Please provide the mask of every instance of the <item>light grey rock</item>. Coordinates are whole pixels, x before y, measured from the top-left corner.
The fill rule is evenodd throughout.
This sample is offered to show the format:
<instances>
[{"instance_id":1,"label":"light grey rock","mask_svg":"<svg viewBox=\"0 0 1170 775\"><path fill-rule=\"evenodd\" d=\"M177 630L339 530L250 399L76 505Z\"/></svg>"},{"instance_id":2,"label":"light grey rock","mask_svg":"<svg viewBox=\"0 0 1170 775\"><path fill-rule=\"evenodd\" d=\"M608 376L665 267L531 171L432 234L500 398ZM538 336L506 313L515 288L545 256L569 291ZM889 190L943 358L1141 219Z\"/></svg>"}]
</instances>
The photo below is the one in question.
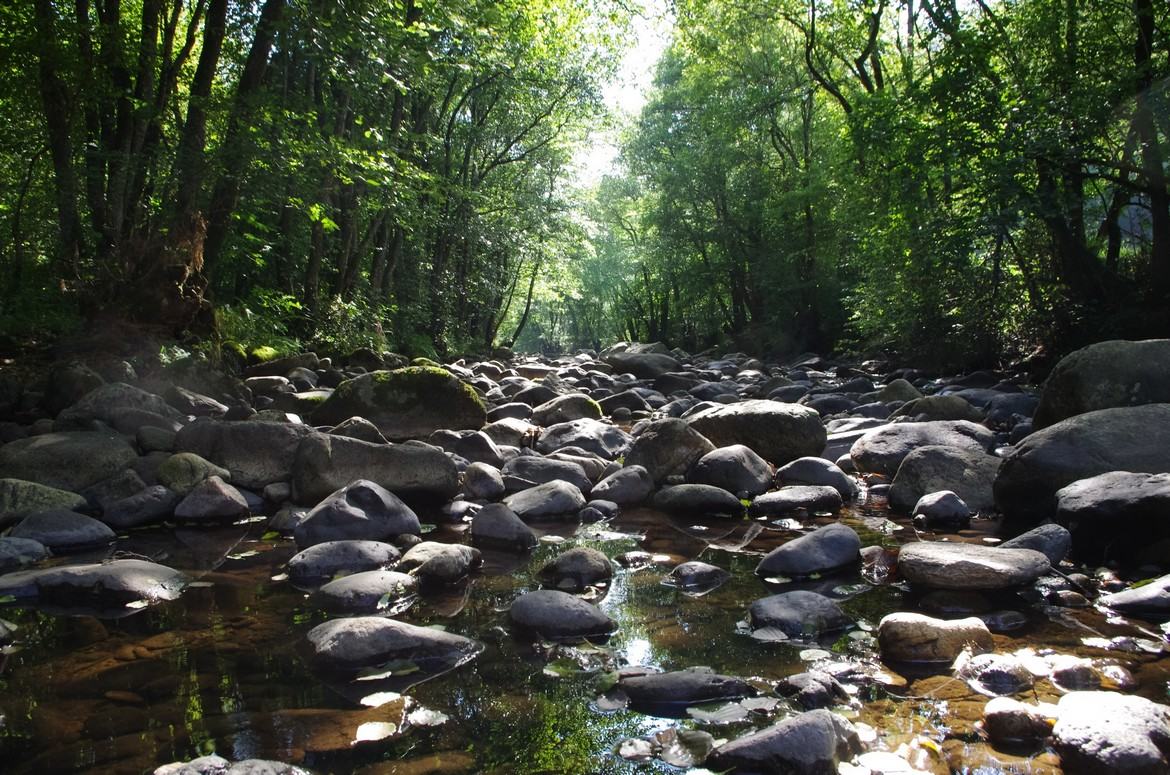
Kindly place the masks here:
<instances>
[{"instance_id":1,"label":"light grey rock","mask_svg":"<svg viewBox=\"0 0 1170 775\"><path fill-rule=\"evenodd\" d=\"M429 541L424 541L411 546L397 564L396 569L418 577L423 583L440 584L454 584L467 576L482 564L482 557L479 550L470 546Z\"/></svg>"},{"instance_id":2,"label":"light grey rock","mask_svg":"<svg viewBox=\"0 0 1170 775\"><path fill-rule=\"evenodd\" d=\"M1102 691L1071 692L1060 698L1057 708L1058 717L1052 732L1052 739L1065 771L1090 774L1125 773L1132 775L1159 775L1170 771L1170 708L1141 697Z\"/></svg>"},{"instance_id":3,"label":"light grey rock","mask_svg":"<svg viewBox=\"0 0 1170 775\"><path fill-rule=\"evenodd\" d=\"M310 598L310 603L334 614L375 614L389 610L400 612L404 603L408 603L416 594L418 582L414 576L390 570L368 570L349 574L328 582L315 591Z\"/></svg>"},{"instance_id":4,"label":"light grey rock","mask_svg":"<svg viewBox=\"0 0 1170 775\"><path fill-rule=\"evenodd\" d=\"M149 603L175 599L180 595L188 580L184 574L171 568L145 560L121 559L104 563L60 566L44 569L20 571L0 576L0 595L11 595L19 600L34 600L39 603L81 607L118 607L141 600Z\"/></svg>"},{"instance_id":5,"label":"light grey rock","mask_svg":"<svg viewBox=\"0 0 1170 775\"><path fill-rule=\"evenodd\" d=\"M950 663L967 649L974 654L988 653L994 649L994 642L986 624L980 619L973 617L949 620L937 619L923 614L908 612L896 612L886 616L880 621L877 633L880 652L883 660L898 663Z\"/></svg>"},{"instance_id":6,"label":"light grey rock","mask_svg":"<svg viewBox=\"0 0 1170 775\"><path fill-rule=\"evenodd\" d=\"M913 584L935 589L976 590L1006 589L1031 583L1049 571L1050 565L1047 557L1042 553L1028 549L1006 549L973 544L930 541L921 541L903 546L899 552L898 569L901 576Z\"/></svg>"},{"instance_id":7,"label":"light grey rock","mask_svg":"<svg viewBox=\"0 0 1170 775\"><path fill-rule=\"evenodd\" d=\"M687 421L692 427L718 447L742 444L748 446L767 461L781 466L800 457L820 455L825 448L827 436L818 413L807 407L763 399L745 401L731 405L707 409L690 416Z\"/></svg>"},{"instance_id":8,"label":"light grey rock","mask_svg":"<svg viewBox=\"0 0 1170 775\"><path fill-rule=\"evenodd\" d=\"M392 568L401 556L400 550L392 544L378 541L362 540L341 540L319 543L304 549L290 559L287 565L289 580L299 587L311 587L330 581L340 573L349 574Z\"/></svg>"},{"instance_id":9,"label":"light grey rock","mask_svg":"<svg viewBox=\"0 0 1170 775\"><path fill-rule=\"evenodd\" d=\"M310 660L317 669L333 673L353 675L365 669L399 660L411 662L423 671L434 672L452 669L473 659L483 650L483 645L472 639L435 629L375 616L360 616L328 621L310 630L307 636Z\"/></svg>"},{"instance_id":10,"label":"light grey rock","mask_svg":"<svg viewBox=\"0 0 1170 775\"><path fill-rule=\"evenodd\" d=\"M716 748L704 765L713 771L788 773L807 775L832 775L838 771L839 764L849 761L862 752L863 748L856 730L849 721L825 709L816 709L778 722L770 727L733 740Z\"/></svg>"},{"instance_id":11,"label":"light grey rock","mask_svg":"<svg viewBox=\"0 0 1170 775\"><path fill-rule=\"evenodd\" d=\"M1061 562L1068 554L1072 545L1072 537L1068 530L1062 526L1054 524L1044 524L1000 544L999 549L1029 549L1041 552L1047 557L1051 565L1055 566Z\"/></svg>"},{"instance_id":12,"label":"light grey rock","mask_svg":"<svg viewBox=\"0 0 1170 775\"><path fill-rule=\"evenodd\" d=\"M575 486L586 496L589 492L593 484L581 466L573 462L542 457L538 455L522 454L508 461L500 471L505 476L511 476L537 484L544 484L557 480L565 481Z\"/></svg>"},{"instance_id":13,"label":"light grey rock","mask_svg":"<svg viewBox=\"0 0 1170 775\"><path fill-rule=\"evenodd\" d=\"M637 505L643 503L654 490L655 484L647 469L639 465L627 465L598 482L591 491L592 497L613 502L620 505Z\"/></svg>"},{"instance_id":14,"label":"light grey rock","mask_svg":"<svg viewBox=\"0 0 1170 775\"><path fill-rule=\"evenodd\" d=\"M1152 618L1157 620L1170 618L1170 575L1166 575L1141 586L1102 596L1099 600L1100 604L1129 615Z\"/></svg>"},{"instance_id":15,"label":"light grey rock","mask_svg":"<svg viewBox=\"0 0 1170 775\"><path fill-rule=\"evenodd\" d=\"M855 441L849 451L857 470L864 473L878 474L892 479L905 458L916 448L927 446L943 446L987 453L994 447L995 433L980 425L962 420L954 421L910 422L885 425L867 432Z\"/></svg>"},{"instance_id":16,"label":"light grey rock","mask_svg":"<svg viewBox=\"0 0 1170 775\"><path fill-rule=\"evenodd\" d=\"M500 470L493 466L477 462L469 465L463 474L463 491L468 498L491 501L503 496L505 492L505 485Z\"/></svg>"},{"instance_id":17,"label":"light grey rock","mask_svg":"<svg viewBox=\"0 0 1170 775\"><path fill-rule=\"evenodd\" d=\"M928 527L944 527L954 529L966 526L970 521L974 511L954 492L947 490L924 494L915 505L912 514L915 520L922 520Z\"/></svg>"},{"instance_id":18,"label":"light grey rock","mask_svg":"<svg viewBox=\"0 0 1170 775\"><path fill-rule=\"evenodd\" d=\"M777 469L775 475L775 484L780 487L786 486L803 485L830 486L837 490L843 501L849 501L858 494L858 484L833 462L820 457L805 456L797 459Z\"/></svg>"},{"instance_id":19,"label":"light grey rock","mask_svg":"<svg viewBox=\"0 0 1170 775\"><path fill-rule=\"evenodd\" d=\"M213 475L196 485L175 508L174 515L178 520L199 522L233 520L244 516L249 513L249 506L247 501L239 490L223 481L220 477Z\"/></svg>"},{"instance_id":20,"label":"light grey rock","mask_svg":"<svg viewBox=\"0 0 1170 775\"><path fill-rule=\"evenodd\" d=\"M840 494L834 487L827 486L798 485L786 487L761 495L753 500L748 509L749 515L754 517L765 516L783 516L797 511L818 512L816 511L835 512L843 506Z\"/></svg>"},{"instance_id":21,"label":"light grey rock","mask_svg":"<svg viewBox=\"0 0 1170 775\"><path fill-rule=\"evenodd\" d=\"M847 703L850 695L841 684L830 674L815 670L789 676L780 680L775 687L777 694L788 699L798 707L807 711Z\"/></svg>"},{"instance_id":22,"label":"light grey rock","mask_svg":"<svg viewBox=\"0 0 1170 775\"><path fill-rule=\"evenodd\" d=\"M700 433L689 426L685 420L671 418L652 422L636 437L624 461L627 466L640 466L646 469L655 483L660 484L670 476L685 475L693 464L705 454L715 449L714 445Z\"/></svg>"},{"instance_id":23,"label":"light grey rock","mask_svg":"<svg viewBox=\"0 0 1170 775\"><path fill-rule=\"evenodd\" d=\"M548 426L538 437L535 446L538 451L548 454L566 447L575 447L609 460L613 460L625 454L632 442L632 437L618 427L596 420L586 418Z\"/></svg>"},{"instance_id":24,"label":"light grey rock","mask_svg":"<svg viewBox=\"0 0 1170 775\"><path fill-rule=\"evenodd\" d=\"M966 449L948 446L928 445L911 450L898 467L889 492L890 508L899 513L910 513L920 498L928 493L944 490L953 491L976 512L990 513L995 510L993 487L1002 459L978 449Z\"/></svg>"},{"instance_id":25,"label":"light grey rock","mask_svg":"<svg viewBox=\"0 0 1170 775\"><path fill-rule=\"evenodd\" d=\"M257 420L227 421L200 419L184 427L176 437L175 448L178 452L192 452L209 461L228 470L234 485L260 491L269 484L289 480L298 448L305 437L313 433L312 429L305 425Z\"/></svg>"},{"instance_id":26,"label":"light grey rock","mask_svg":"<svg viewBox=\"0 0 1170 775\"><path fill-rule=\"evenodd\" d=\"M9 532L10 537L34 540L55 553L109 544L116 538L116 534L105 524L91 517L68 510L52 510L31 514L26 517Z\"/></svg>"}]
</instances>

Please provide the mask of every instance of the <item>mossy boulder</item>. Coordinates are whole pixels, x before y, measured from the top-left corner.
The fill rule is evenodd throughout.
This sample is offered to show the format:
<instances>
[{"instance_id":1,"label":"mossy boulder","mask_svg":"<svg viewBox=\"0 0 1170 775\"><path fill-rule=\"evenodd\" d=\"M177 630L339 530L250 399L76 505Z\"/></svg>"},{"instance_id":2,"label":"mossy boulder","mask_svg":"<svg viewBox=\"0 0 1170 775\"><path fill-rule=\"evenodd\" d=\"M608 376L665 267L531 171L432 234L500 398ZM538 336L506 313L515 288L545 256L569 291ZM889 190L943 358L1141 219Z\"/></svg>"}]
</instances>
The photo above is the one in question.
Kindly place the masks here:
<instances>
[{"instance_id":1,"label":"mossy boulder","mask_svg":"<svg viewBox=\"0 0 1170 775\"><path fill-rule=\"evenodd\" d=\"M391 371L379 370L345 381L312 414L312 423L319 425L335 425L354 416L361 416L375 424L389 441L426 438L436 430L480 429L487 419L483 404L475 390L441 368L414 366Z\"/></svg>"}]
</instances>

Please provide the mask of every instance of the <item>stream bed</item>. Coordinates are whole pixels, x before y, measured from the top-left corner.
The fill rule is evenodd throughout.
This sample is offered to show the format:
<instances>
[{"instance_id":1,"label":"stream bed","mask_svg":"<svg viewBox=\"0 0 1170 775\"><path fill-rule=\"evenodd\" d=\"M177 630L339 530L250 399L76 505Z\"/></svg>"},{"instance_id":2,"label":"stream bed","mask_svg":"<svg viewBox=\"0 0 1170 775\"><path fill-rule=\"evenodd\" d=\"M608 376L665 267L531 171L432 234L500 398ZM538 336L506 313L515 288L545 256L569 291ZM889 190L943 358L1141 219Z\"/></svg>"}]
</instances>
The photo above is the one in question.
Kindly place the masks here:
<instances>
[{"instance_id":1,"label":"stream bed","mask_svg":"<svg viewBox=\"0 0 1170 775\"><path fill-rule=\"evenodd\" d=\"M976 726L988 698L943 668L931 675L881 664L872 632L887 612L926 610L910 589L871 564L857 571L802 584L837 599L859 626L822 643L769 642L752 636L743 625L751 601L796 585L766 583L753 573L761 554L809 529L839 519L858 531L865 546L944 538L915 530L908 520L892 518L876 497L831 516L785 521L675 518L649 509L630 509L603 523L549 522L535 524L542 543L523 555L485 550L483 568L457 587L425 591L399 619L475 638L486 646L476 660L413 686L411 670L400 668L391 690L376 681L335 685L311 671L300 650L306 631L329 618L284 578L284 564L296 551L292 540L269 533L262 518L213 529L155 528L131 532L94 558L145 557L189 573L194 581L178 599L114 618L11 607L0 609L0 617L20 627L17 642L0 661L0 760L4 773L144 773L164 764L215 753L233 761L255 758L283 761L320 773L631 773L700 771L689 729L726 741L795 712L771 691L776 680L815 667L837 675L850 691L849 701L833 709L856 723L870 749L895 752L925 772L1059 773L1059 758L1044 746L1006 751L987 744ZM1003 627L994 627L996 651L1036 659L1055 653L1092 660L1081 680L1166 703L1170 691L1170 665L1164 635L1156 626L1109 617L1098 609L1049 607L1033 589L993 599ZM608 588L594 590L595 603L619 625L607 642L574 646L535 643L512 632L506 609L521 592L538 588L539 568L571 545L596 547L618 563ZM616 670L634 664L669 670L700 666L750 680L761 692L754 702L722 703L660 717L620 707L603 696ZM661 583L674 564L698 558L731 571L730 581L705 595L691 596ZM1059 686L1043 677L1016 698L1028 702L1055 702L1063 691L1097 686ZM978 519L971 529L945 539L992 544L998 524ZM428 540L467 542L466 524L429 526ZM419 511L424 524L438 517Z\"/></svg>"}]
</instances>

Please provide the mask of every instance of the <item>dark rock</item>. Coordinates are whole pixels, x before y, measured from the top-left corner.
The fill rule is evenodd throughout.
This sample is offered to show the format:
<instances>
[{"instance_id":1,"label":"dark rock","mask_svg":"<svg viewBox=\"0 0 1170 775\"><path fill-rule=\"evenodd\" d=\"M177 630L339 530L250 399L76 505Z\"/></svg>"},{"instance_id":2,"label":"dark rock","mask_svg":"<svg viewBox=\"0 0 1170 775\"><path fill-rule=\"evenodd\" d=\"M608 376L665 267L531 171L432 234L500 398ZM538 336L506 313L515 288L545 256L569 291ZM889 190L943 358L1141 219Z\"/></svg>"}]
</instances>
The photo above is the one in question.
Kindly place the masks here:
<instances>
[{"instance_id":1,"label":"dark rock","mask_svg":"<svg viewBox=\"0 0 1170 775\"><path fill-rule=\"evenodd\" d=\"M415 513L392 493L373 481L357 480L333 493L314 508L296 528L295 536L298 546L303 548L328 541L345 540L390 540L401 534L420 534L421 526Z\"/></svg>"},{"instance_id":2,"label":"dark rock","mask_svg":"<svg viewBox=\"0 0 1170 775\"><path fill-rule=\"evenodd\" d=\"M463 579L482 564L482 556L478 549L460 544L452 544L428 541L423 541L412 546L402 557L396 566L397 570L409 573L419 578L423 583L442 584L453 584Z\"/></svg>"},{"instance_id":3,"label":"dark rock","mask_svg":"<svg viewBox=\"0 0 1170 775\"><path fill-rule=\"evenodd\" d=\"M655 379L671 372L676 372L680 370L681 364L671 356L659 353L653 353L614 352L603 356L603 360L614 368L616 373L630 373L641 379Z\"/></svg>"},{"instance_id":4,"label":"dark rock","mask_svg":"<svg viewBox=\"0 0 1170 775\"><path fill-rule=\"evenodd\" d=\"M759 496L753 500L748 510L750 516L780 516L799 511L815 512L820 511L835 512L843 506L839 491L830 486L814 486L801 485L787 487Z\"/></svg>"},{"instance_id":5,"label":"dark rock","mask_svg":"<svg viewBox=\"0 0 1170 775\"><path fill-rule=\"evenodd\" d=\"M1077 558L1085 563L1118 562L1128 565L1136 565L1149 546L1170 538L1170 474L1143 474L1117 471L1103 474L1074 482L1057 491L1055 521L1070 528Z\"/></svg>"},{"instance_id":6,"label":"dark rock","mask_svg":"<svg viewBox=\"0 0 1170 775\"><path fill-rule=\"evenodd\" d=\"M0 446L0 477L34 482L61 490L79 492L126 469L138 456L134 449L120 435L97 432L62 432L36 435Z\"/></svg>"},{"instance_id":7,"label":"dark rock","mask_svg":"<svg viewBox=\"0 0 1170 775\"><path fill-rule=\"evenodd\" d=\"M826 446L826 432L816 411L802 406L767 400L750 400L731 405L707 409L689 417L687 421L696 430L718 447L745 444L766 460L776 465L783 465L800 457L819 455Z\"/></svg>"},{"instance_id":8,"label":"dark rock","mask_svg":"<svg viewBox=\"0 0 1170 775\"><path fill-rule=\"evenodd\" d=\"M735 494L739 497L752 497L768 490L772 480L772 470L766 461L747 446L739 444L716 449L706 454L695 463L688 475L688 481L695 484L705 484L721 488Z\"/></svg>"},{"instance_id":9,"label":"dark rock","mask_svg":"<svg viewBox=\"0 0 1170 775\"><path fill-rule=\"evenodd\" d=\"M946 490L924 494L915 505L912 514L917 524L920 521L929 527L957 530L968 525L973 515L972 509L954 492Z\"/></svg>"},{"instance_id":10,"label":"dark rock","mask_svg":"<svg viewBox=\"0 0 1170 775\"><path fill-rule=\"evenodd\" d=\"M329 435L342 436L376 444L387 444L387 440L373 423L362 417L351 417L338 424L328 431Z\"/></svg>"},{"instance_id":11,"label":"dark rock","mask_svg":"<svg viewBox=\"0 0 1170 775\"><path fill-rule=\"evenodd\" d=\"M455 465L441 449L421 442L410 442L399 444L376 444L345 437L314 433L305 438L298 448L290 468L293 500L298 503L312 503L358 479L368 480L396 493L420 496L432 499L448 499L458 491L458 472Z\"/></svg>"},{"instance_id":12,"label":"dark rock","mask_svg":"<svg viewBox=\"0 0 1170 775\"><path fill-rule=\"evenodd\" d=\"M923 495L942 490L951 490L976 512L989 513L995 510L993 484L1002 460L981 450L967 449L945 446L930 445L914 449L902 460L893 480L889 497L891 508L900 513L910 513Z\"/></svg>"},{"instance_id":13,"label":"dark rock","mask_svg":"<svg viewBox=\"0 0 1170 775\"><path fill-rule=\"evenodd\" d=\"M1035 524L1055 515L1057 491L1073 482L1109 472L1170 473L1170 404L1151 404L1143 406L1105 409L1077 415L1035 432L1023 439L1005 459L995 481L994 490L996 504L1005 515L1028 524Z\"/></svg>"},{"instance_id":14,"label":"dark rock","mask_svg":"<svg viewBox=\"0 0 1170 775\"><path fill-rule=\"evenodd\" d=\"M513 476L537 484L544 484L557 480L565 481L575 486L584 494L588 494L593 484L581 466L572 462L541 457L537 455L523 454L508 461L500 471L505 476Z\"/></svg>"},{"instance_id":15,"label":"dark rock","mask_svg":"<svg viewBox=\"0 0 1170 775\"><path fill-rule=\"evenodd\" d=\"M36 512L61 509L73 511L87 508L87 500L79 494L32 482L18 479L0 479L0 525L17 520Z\"/></svg>"},{"instance_id":16,"label":"dark rock","mask_svg":"<svg viewBox=\"0 0 1170 775\"><path fill-rule=\"evenodd\" d=\"M483 645L472 639L427 627L421 627L390 619L374 616L331 620L313 628L307 635L310 659L318 669L339 674L352 674L393 661L409 661L423 671L432 672L452 669L473 659L483 650Z\"/></svg>"},{"instance_id":17,"label":"dark rock","mask_svg":"<svg viewBox=\"0 0 1170 775\"><path fill-rule=\"evenodd\" d=\"M775 548L760 561L755 570L756 574L765 577L780 576L798 578L854 567L860 563L861 540L851 527L837 523L826 525Z\"/></svg>"},{"instance_id":18,"label":"dark rock","mask_svg":"<svg viewBox=\"0 0 1170 775\"><path fill-rule=\"evenodd\" d=\"M34 539L9 536L0 537L0 574L8 573L39 562L49 556L49 550L41 543Z\"/></svg>"},{"instance_id":19,"label":"dark rock","mask_svg":"<svg viewBox=\"0 0 1170 775\"><path fill-rule=\"evenodd\" d=\"M689 561L680 564L673 568L663 583L668 586L673 586L682 591L702 594L716 589L731 578L731 574L722 568L700 561Z\"/></svg>"},{"instance_id":20,"label":"dark rock","mask_svg":"<svg viewBox=\"0 0 1170 775\"><path fill-rule=\"evenodd\" d=\"M605 636L616 630L616 624L595 606L568 593L556 590L538 590L522 594L513 602L509 614L511 622L518 628L534 632L544 638L573 640Z\"/></svg>"},{"instance_id":21,"label":"dark rock","mask_svg":"<svg viewBox=\"0 0 1170 775\"><path fill-rule=\"evenodd\" d=\"M236 486L259 490L274 482L288 481L301 441L314 432L308 426L259 420L227 421L201 419L184 427L176 438L175 449L180 452L192 452L230 472L231 482Z\"/></svg>"},{"instance_id":22,"label":"dark rock","mask_svg":"<svg viewBox=\"0 0 1170 775\"><path fill-rule=\"evenodd\" d=\"M776 486L808 485L829 486L837 490L844 501L850 500L858 494L858 488L856 482L834 463L819 457L806 456L795 460L777 469L775 476Z\"/></svg>"},{"instance_id":23,"label":"dark rock","mask_svg":"<svg viewBox=\"0 0 1170 775\"><path fill-rule=\"evenodd\" d=\"M854 623L834 601L814 592L798 590L770 596L753 602L749 609L750 624L753 630L768 628L778 630L790 639L808 641L815 640L824 634L844 630Z\"/></svg>"},{"instance_id":24,"label":"dark rock","mask_svg":"<svg viewBox=\"0 0 1170 775\"><path fill-rule=\"evenodd\" d=\"M869 431L856 440L850 449L850 454L858 471L865 473L873 473L892 478L904 460L914 449L930 445L950 447L987 453L994 447L995 435L989 429L971 422L955 421L912 422L889 424Z\"/></svg>"},{"instance_id":25,"label":"dark rock","mask_svg":"<svg viewBox=\"0 0 1170 775\"><path fill-rule=\"evenodd\" d=\"M781 721L766 729L735 739L716 748L704 765L711 770L762 773L788 773L803 775L836 775L840 763L849 761L863 750L858 734L850 722L824 709L809 711Z\"/></svg>"},{"instance_id":26,"label":"dark rock","mask_svg":"<svg viewBox=\"0 0 1170 775\"><path fill-rule=\"evenodd\" d=\"M249 504L240 491L217 476L211 476L194 487L188 495L175 507L174 514L177 520L198 522L232 520L239 518L249 513Z\"/></svg>"},{"instance_id":27,"label":"dark rock","mask_svg":"<svg viewBox=\"0 0 1170 775\"><path fill-rule=\"evenodd\" d=\"M803 711L829 707L849 702L849 694L833 675L819 671L810 671L787 677L778 682L775 688L779 695L787 698Z\"/></svg>"},{"instance_id":28,"label":"dark rock","mask_svg":"<svg viewBox=\"0 0 1170 775\"><path fill-rule=\"evenodd\" d=\"M1002 549L1029 549L1041 552L1047 557L1051 565L1056 566L1066 557L1072 545L1072 537L1068 530L1060 525L1046 523L998 545Z\"/></svg>"},{"instance_id":29,"label":"dark rock","mask_svg":"<svg viewBox=\"0 0 1170 775\"><path fill-rule=\"evenodd\" d=\"M500 497L505 493L505 485L500 471L496 467L481 463L471 463L463 473L463 490L465 495L471 498L490 501Z\"/></svg>"},{"instance_id":30,"label":"dark rock","mask_svg":"<svg viewBox=\"0 0 1170 775\"><path fill-rule=\"evenodd\" d=\"M34 513L26 517L9 532L9 537L29 539L38 542L54 552L60 552L98 546L110 543L116 538L116 534L104 523L91 517L68 510L52 510Z\"/></svg>"},{"instance_id":31,"label":"dark rock","mask_svg":"<svg viewBox=\"0 0 1170 775\"><path fill-rule=\"evenodd\" d=\"M662 489L653 497L653 507L669 514L682 516L695 515L709 515L738 517L744 515L745 507L735 495L720 488L702 484L684 484Z\"/></svg>"},{"instance_id":32,"label":"dark rock","mask_svg":"<svg viewBox=\"0 0 1170 775\"><path fill-rule=\"evenodd\" d=\"M1043 429L1074 416L1103 409L1170 402L1170 339L1140 341L1107 341L1094 344L1076 351L1062 359L1053 370L1046 381L1033 419L1036 429Z\"/></svg>"},{"instance_id":33,"label":"dark rock","mask_svg":"<svg viewBox=\"0 0 1170 775\"><path fill-rule=\"evenodd\" d=\"M580 419L589 419L600 420L602 416L602 408L597 402L585 395L578 393L560 396L534 407L532 418L535 425L548 426Z\"/></svg>"},{"instance_id":34,"label":"dark rock","mask_svg":"<svg viewBox=\"0 0 1170 775\"><path fill-rule=\"evenodd\" d=\"M639 465L629 464L601 480L592 490L593 497L604 499L620 505L637 505L643 503L653 491L655 484L647 469Z\"/></svg>"},{"instance_id":35,"label":"dark rock","mask_svg":"<svg viewBox=\"0 0 1170 775\"><path fill-rule=\"evenodd\" d=\"M473 544L514 551L525 551L537 545L538 540L534 532L513 511L503 504L490 504L479 511L474 517L471 523L470 533Z\"/></svg>"},{"instance_id":36,"label":"dark rock","mask_svg":"<svg viewBox=\"0 0 1170 775\"><path fill-rule=\"evenodd\" d=\"M1165 575L1144 585L1102 596L1098 603L1126 614L1159 620L1170 618L1170 575Z\"/></svg>"},{"instance_id":37,"label":"dark rock","mask_svg":"<svg viewBox=\"0 0 1170 775\"><path fill-rule=\"evenodd\" d=\"M290 581L297 586L310 587L329 581L340 573L348 574L387 569L393 566L402 555L397 547L385 542L362 540L342 540L319 543L303 550L289 560L287 566Z\"/></svg>"},{"instance_id":38,"label":"dark rock","mask_svg":"<svg viewBox=\"0 0 1170 775\"><path fill-rule=\"evenodd\" d=\"M11 573L0 577L0 595L11 595L19 600L36 599L39 603L64 605L74 607L92 606L101 608L118 607L141 600L149 603L177 599L187 582L187 577L180 572L165 566L142 560L123 559L97 564L72 565Z\"/></svg>"},{"instance_id":39,"label":"dark rock","mask_svg":"<svg viewBox=\"0 0 1170 775\"><path fill-rule=\"evenodd\" d=\"M586 547L576 547L560 554L552 561L541 568L539 575L542 584L547 587L573 593L581 592L591 585L609 581L613 573L612 565L608 557L598 550Z\"/></svg>"},{"instance_id":40,"label":"dark rock","mask_svg":"<svg viewBox=\"0 0 1170 775\"><path fill-rule=\"evenodd\" d=\"M626 466L640 466L646 469L655 483L660 484L670 476L685 475L693 464L706 454L715 449L714 445L701 434L689 426L686 421L678 419L666 419L650 423L635 439L624 461Z\"/></svg>"},{"instance_id":41,"label":"dark rock","mask_svg":"<svg viewBox=\"0 0 1170 775\"><path fill-rule=\"evenodd\" d=\"M368 570L345 575L321 586L310 598L310 602L330 613L341 614L374 614L386 611L400 612L402 603L407 602L415 596L418 583L415 577L404 573L386 570Z\"/></svg>"},{"instance_id":42,"label":"dark rock","mask_svg":"<svg viewBox=\"0 0 1170 775\"><path fill-rule=\"evenodd\" d=\"M503 504L524 520L568 514L576 514L586 503L584 496L577 487L567 482L556 480L551 482L526 489L506 498Z\"/></svg>"},{"instance_id":43,"label":"dark rock","mask_svg":"<svg viewBox=\"0 0 1170 775\"><path fill-rule=\"evenodd\" d=\"M549 426L540 434L536 442L536 449L543 453L548 454L566 447L575 447L608 460L616 459L626 453L632 442L631 436L615 426L594 419L581 419Z\"/></svg>"},{"instance_id":44,"label":"dark rock","mask_svg":"<svg viewBox=\"0 0 1170 775\"><path fill-rule=\"evenodd\" d=\"M741 678L718 674L707 668L691 668L669 672L623 675L618 682L618 688L627 695L633 706L693 705L722 700L736 700L756 695L756 689Z\"/></svg>"},{"instance_id":45,"label":"dark rock","mask_svg":"<svg viewBox=\"0 0 1170 775\"><path fill-rule=\"evenodd\" d=\"M172 516L181 499L179 495L163 485L153 485L132 496L110 504L102 513L101 520L114 529L121 530L161 522Z\"/></svg>"},{"instance_id":46,"label":"dark rock","mask_svg":"<svg viewBox=\"0 0 1170 775\"><path fill-rule=\"evenodd\" d=\"M156 475L158 482L181 496L185 496L210 477L215 476L225 481L230 481L231 475L229 471L191 452L181 452L170 456L157 468Z\"/></svg>"},{"instance_id":47,"label":"dark rock","mask_svg":"<svg viewBox=\"0 0 1170 775\"><path fill-rule=\"evenodd\" d=\"M437 429L479 429L486 422L486 412L477 393L446 370L428 367L409 367L393 371L375 371L343 382L312 414L313 423L334 425L354 416L361 416L375 424L386 438L393 441L427 437Z\"/></svg>"}]
</instances>

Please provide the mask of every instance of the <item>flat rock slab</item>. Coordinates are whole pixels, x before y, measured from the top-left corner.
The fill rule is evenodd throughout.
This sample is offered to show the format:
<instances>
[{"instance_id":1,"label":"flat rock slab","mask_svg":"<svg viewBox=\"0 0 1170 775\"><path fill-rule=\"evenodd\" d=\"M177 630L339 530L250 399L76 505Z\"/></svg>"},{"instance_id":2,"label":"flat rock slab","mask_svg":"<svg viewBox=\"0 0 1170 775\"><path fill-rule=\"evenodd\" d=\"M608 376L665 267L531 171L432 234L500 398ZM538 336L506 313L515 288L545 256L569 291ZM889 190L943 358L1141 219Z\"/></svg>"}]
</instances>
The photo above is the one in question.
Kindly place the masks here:
<instances>
[{"instance_id":1,"label":"flat rock slab","mask_svg":"<svg viewBox=\"0 0 1170 775\"><path fill-rule=\"evenodd\" d=\"M188 580L185 574L166 566L144 560L122 559L106 563L65 566L0 575L0 596L11 595L18 599L35 599L39 602L77 607L116 607L139 601L154 602L177 599Z\"/></svg>"},{"instance_id":2,"label":"flat rock slab","mask_svg":"<svg viewBox=\"0 0 1170 775\"><path fill-rule=\"evenodd\" d=\"M904 545L899 552L898 569L901 576L914 584L936 589L977 590L1007 589L1031 583L1051 569L1048 558L1040 552L1028 549L1008 549L961 543L923 542Z\"/></svg>"},{"instance_id":3,"label":"flat rock slab","mask_svg":"<svg viewBox=\"0 0 1170 775\"><path fill-rule=\"evenodd\" d=\"M512 603L509 616L513 624L522 629L534 632L545 638L558 639L581 639L606 636L616 629L616 624L598 608L590 603L567 593L555 590L538 590L523 594Z\"/></svg>"},{"instance_id":4,"label":"flat rock slab","mask_svg":"<svg viewBox=\"0 0 1170 775\"><path fill-rule=\"evenodd\" d=\"M1123 613L1159 620L1170 619L1170 575L1166 575L1144 585L1104 596L1098 600L1101 604Z\"/></svg>"},{"instance_id":5,"label":"flat rock slab","mask_svg":"<svg viewBox=\"0 0 1170 775\"><path fill-rule=\"evenodd\" d=\"M761 516L781 516L801 510L811 512L818 511L835 512L843 506L842 498L838 490L831 486L809 485L794 485L761 495L753 500L749 508L749 514L754 517Z\"/></svg>"},{"instance_id":6,"label":"flat rock slab","mask_svg":"<svg viewBox=\"0 0 1170 775\"><path fill-rule=\"evenodd\" d=\"M438 630L380 617L363 616L329 621L315 627L307 634L310 659L316 667L325 671L350 674L395 661L407 661L426 672L452 669L476 657L483 649L483 645L472 639Z\"/></svg>"},{"instance_id":7,"label":"flat rock slab","mask_svg":"<svg viewBox=\"0 0 1170 775\"><path fill-rule=\"evenodd\" d=\"M1058 718L1051 737L1066 772L1100 773L1125 773L1129 775L1159 775L1170 771L1170 708L1141 697L1101 691L1067 693L1057 704Z\"/></svg>"},{"instance_id":8,"label":"flat rock slab","mask_svg":"<svg viewBox=\"0 0 1170 775\"><path fill-rule=\"evenodd\" d=\"M736 677L718 674L707 668L692 668L677 671L622 676L617 685L635 705L683 704L688 705L719 700L732 700L755 695L757 690L744 680Z\"/></svg>"}]
</instances>

